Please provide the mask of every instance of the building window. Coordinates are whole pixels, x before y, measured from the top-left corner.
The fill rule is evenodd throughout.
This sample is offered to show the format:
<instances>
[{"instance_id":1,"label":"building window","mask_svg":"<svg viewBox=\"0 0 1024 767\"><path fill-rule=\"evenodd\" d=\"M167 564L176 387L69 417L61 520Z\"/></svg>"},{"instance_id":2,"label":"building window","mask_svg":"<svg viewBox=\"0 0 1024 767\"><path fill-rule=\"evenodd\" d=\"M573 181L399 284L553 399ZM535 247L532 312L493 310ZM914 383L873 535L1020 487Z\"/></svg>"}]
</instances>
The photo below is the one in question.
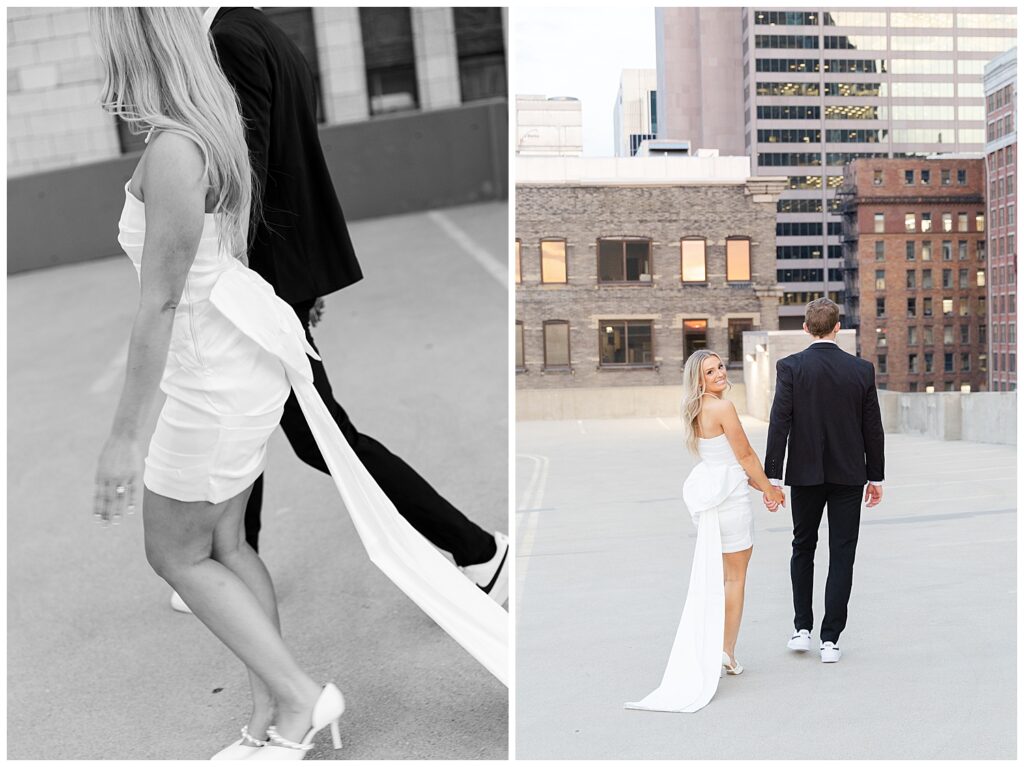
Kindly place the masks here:
<instances>
[{"instance_id":1,"label":"building window","mask_svg":"<svg viewBox=\"0 0 1024 767\"><path fill-rule=\"evenodd\" d=\"M507 84L504 39L501 11L500 7L455 7L453 10L462 102L466 102L507 96Z\"/></svg>"},{"instance_id":2,"label":"building window","mask_svg":"<svg viewBox=\"0 0 1024 767\"><path fill-rule=\"evenodd\" d=\"M941 287L944 289L951 289L953 286L952 273L952 269L942 269L942 283Z\"/></svg>"},{"instance_id":3,"label":"building window","mask_svg":"<svg viewBox=\"0 0 1024 767\"><path fill-rule=\"evenodd\" d=\"M954 353L950 352L946 352L944 355L944 372L954 372Z\"/></svg>"},{"instance_id":4,"label":"building window","mask_svg":"<svg viewBox=\"0 0 1024 767\"><path fill-rule=\"evenodd\" d=\"M915 248L915 242L911 240L907 240L905 249L906 251L906 261L914 261L916 257Z\"/></svg>"},{"instance_id":5,"label":"building window","mask_svg":"<svg viewBox=\"0 0 1024 767\"><path fill-rule=\"evenodd\" d=\"M370 111L371 116L417 109L419 105L411 17L411 9L407 7L360 7L359 11Z\"/></svg>"},{"instance_id":6,"label":"building window","mask_svg":"<svg viewBox=\"0 0 1024 767\"><path fill-rule=\"evenodd\" d=\"M653 347L653 320L599 320L599 338L600 366L605 367L653 367L654 362Z\"/></svg>"},{"instance_id":7,"label":"building window","mask_svg":"<svg viewBox=\"0 0 1024 767\"><path fill-rule=\"evenodd\" d=\"M877 297L876 300L876 317L880 318L885 317L885 297Z\"/></svg>"},{"instance_id":8,"label":"building window","mask_svg":"<svg viewBox=\"0 0 1024 767\"><path fill-rule=\"evenodd\" d=\"M555 283L567 283L567 260L566 256L567 244L565 239L544 239L540 241L541 263L541 282L546 284Z\"/></svg>"},{"instance_id":9,"label":"building window","mask_svg":"<svg viewBox=\"0 0 1024 767\"><path fill-rule=\"evenodd\" d=\"M909 289L916 289L916 270L906 270L906 287Z\"/></svg>"},{"instance_id":10,"label":"building window","mask_svg":"<svg viewBox=\"0 0 1024 767\"><path fill-rule=\"evenodd\" d=\"M907 327L907 342L908 346L916 346L918 342L917 326L911 325Z\"/></svg>"},{"instance_id":11,"label":"building window","mask_svg":"<svg viewBox=\"0 0 1024 767\"><path fill-rule=\"evenodd\" d=\"M924 372L929 373L934 372L934 354L931 352L924 352Z\"/></svg>"},{"instance_id":12,"label":"building window","mask_svg":"<svg viewBox=\"0 0 1024 767\"><path fill-rule=\"evenodd\" d=\"M873 183L876 187L882 185L883 181L883 171L876 169L873 172Z\"/></svg>"},{"instance_id":13,"label":"building window","mask_svg":"<svg viewBox=\"0 0 1024 767\"><path fill-rule=\"evenodd\" d=\"M969 269L958 269L958 288L965 289L969 287Z\"/></svg>"},{"instance_id":14,"label":"building window","mask_svg":"<svg viewBox=\"0 0 1024 767\"><path fill-rule=\"evenodd\" d=\"M943 298L942 303L943 317L949 317L953 316L953 302L952 298Z\"/></svg>"},{"instance_id":15,"label":"building window","mask_svg":"<svg viewBox=\"0 0 1024 767\"><path fill-rule=\"evenodd\" d=\"M957 185L966 185L967 181L967 173L965 169L957 169Z\"/></svg>"},{"instance_id":16,"label":"building window","mask_svg":"<svg viewBox=\"0 0 1024 767\"><path fill-rule=\"evenodd\" d=\"M882 375L887 374L887 355L883 354L879 354L877 357L877 368L878 374Z\"/></svg>"},{"instance_id":17,"label":"building window","mask_svg":"<svg viewBox=\"0 0 1024 767\"><path fill-rule=\"evenodd\" d=\"M932 269L922 269L922 289L930 289L933 287L932 280Z\"/></svg>"},{"instance_id":18,"label":"building window","mask_svg":"<svg viewBox=\"0 0 1024 767\"><path fill-rule=\"evenodd\" d=\"M726 241L726 282L751 281L751 267L750 238L741 237L728 237Z\"/></svg>"},{"instance_id":19,"label":"building window","mask_svg":"<svg viewBox=\"0 0 1024 767\"><path fill-rule=\"evenodd\" d=\"M970 326L966 324L960 324L960 343L965 345L970 343Z\"/></svg>"},{"instance_id":20,"label":"building window","mask_svg":"<svg viewBox=\"0 0 1024 767\"><path fill-rule=\"evenodd\" d=\"M921 261L932 261L932 241L928 240L921 242Z\"/></svg>"},{"instance_id":21,"label":"building window","mask_svg":"<svg viewBox=\"0 0 1024 767\"><path fill-rule=\"evenodd\" d=\"M651 271L650 264L651 240L644 238L602 239L597 242L598 258L598 281L616 283L629 282L651 284Z\"/></svg>"},{"instance_id":22,"label":"building window","mask_svg":"<svg viewBox=\"0 0 1024 767\"><path fill-rule=\"evenodd\" d=\"M907 307L907 316L912 318L916 316L916 298L911 297L906 299Z\"/></svg>"},{"instance_id":23,"label":"building window","mask_svg":"<svg viewBox=\"0 0 1024 767\"><path fill-rule=\"evenodd\" d=\"M887 347L887 335L885 330L877 327L876 332L876 347Z\"/></svg>"},{"instance_id":24,"label":"building window","mask_svg":"<svg viewBox=\"0 0 1024 767\"><path fill-rule=\"evenodd\" d=\"M684 238L680 240L681 256L681 278L683 282L691 282L702 283L707 281L706 264L706 241L702 238Z\"/></svg>"},{"instance_id":25,"label":"building window","mask_svg":"<svg viewBox=\"0 0 1024 767\"><path fill-rule=\"evenodd\" d=\"M875 261L881 261L885 259L885 252L884 241L880 240L876 240L874 244L875 256Z\"/></svg>"},{"instance_id":26,"label":"building window","mask_svg":"<svg viewBox=\"0 0 1024 767\"><path fill-rule=\"evenodd\" d=\"M517 372L525 371L524 342L524 327L523 322L516 320L516 358L515 363Z\"/></svg>"},{"instance_id":27,"label":"building window","mask_svg":"<svg viewBox=\"0 0 1024 767\"><path fill-rule=\"evenodd\" d=\"M942 219L942 232L952 232L952 214L948 212L944 212L941 217Z\"/></svg>"},{"instance_id":28,"label":"building window","mask_svg":"<svg viewBox=\"0 0 1024 767\"><path fill-rule=\"evenodd\" d=\"M952 325L945 325L943 328L943 343L946 345L952 345L954 342L954 333Z\"/></svg>"},{"instance_id":29,"label":"building window","mask_svg":"<svg viewBox=\"0 0 1024 767\"><path fill-rule=\"evenodd\" d=\"M875 270L875 290L885 290L885 269L881 270Z\"/></svg>"},{"instance_id":30,"label":"building window","mask_svg":"<svg viewBox=\"0 0 1024 767\"><path fill-rule=\"evenodd\" d=\"M905 213L905 232L916 232L916 214L912 213Z\"/></svg>"},{"instance_id":31,"label":"building window","mask_svg":"<svg viewBox=\"0 0 1024 767\"><path fill-rule=\"evenodd\" d=\"M952 261L952 241L943 240L941 244L942 250L942 261Z\"/></svg>"},{"instance_id":32,"label":"building window","mask_svg":"<svg viewBox=\"0 0 1024 767\"><path fill-rule=\"evenodd\" d=\"M920 179L922 185L926 185L930 184L930 170L926 169L922 169L920 172Z\"/></svg>"},{"instance_id":33,"label":"building window","mask_svg":"<svg viewBox=\"0 0 1024 767\"><path fill-rule=\"evenodd\" d=\"M961 372L970 372L970 354L966 352L961 352Z\"/></svg>"},{"instance_id":34,"label":"building window","mask_svg":"<svg viewBox=\"0 0 1024 767\"><path fill-rule=\"evenodd\" d=\"M968 241L958 241L958 256L959 260L963 261L968 259Z\"/></svg>"},{"instance_id":35,"label":"building window","mask_svg":"<svg viewBox=\"0 0 1024 767\"><path fill-rule=\"evenodd\" d=\"M968 217L967 213L958 213L958 231L964 232L968 231Z\"/></svg>"},{"instance_id":36,"label":"building window","mask_svg":"<svg viewBox=\"0 0 1024 767\"><path fill-rule=\"evenodd\" d=\"M923 233L932 232L932 220L930 212L926 212L921 214L921 230Z\"/></svg>"},{"instance_id":37,"label":"building window","mask_svg":"<svg viewBox=\"0 0 1024 767\"><path fill-rule=\"evenodd\" d=\"M914 172L911 168L911 170L904 170L905 182L906 185L914 185Z\"/></svg>"},{"instance_id":38,"label":"building window","mask_svg":"<svg viewBox=\"0 0 1024 767\"><path fill-rule=\"evenodd\" d=\"M950 185L951 181L951 173L949 169L943 169L940 171L941 177L941 185L945 186Z\"/></svg>"},{"instance_id":39,"label":"building window","mask_svg":"<svg viewBox=\"0 0 1024 767\"><path fill-rule=\"evenodd\" d=\"M884 224L884 213L874 213L874 233L884 233L885 229Z\"/></svg>"},{"instance_id":40,"label":"building window","mask_svg":"<svg viewBox=\"0 0 1024 767\"><path fill-rule=\"evenodd\" d=\"M985 232L985 214L982 212L978 212L975 217L976 227L976 231L981 232Z\"/></svg>"},{"instance_id":41,"label":"building window","mask_svg":"<svg viewBox=\"0 0 1024 767\"><path fill-rule=\"evenodd\" d=\"M552 320L543 322L544 354L544 370L555 369L566 369L570 368L569 327L568 321L560 320Z\"/></svg>"},{"instance_id":42,"label":"building window","mask_svg":"<svg viewBox=\"0 0 1024 767\"><path fill-rule=\"evenodd\" d=\"M684 362L694 351L707 348L707 329L708 323L706 319L688 319L683 321L684 357Z\"/></svg>"},{"instance_id":43,"label":"building window","mask_svg":"<svg viewBox=\"0 0 1024 767\"><path fill-rule=\"evenodd\" d=\"M925 297L923 300L923 305L922 316L927 317L933 316L933 299L930 297Z\"/></svg>"},{"instance_id":44,"label":"building window","mask_svg":"<svg viewBox=\"0 0 1024 767\"><path fill-rule=\"evenodd\" d=\"M516 237L515 244L515 281L517 284L521 283L521 240Z\"/></svg>"},{"instance_id":45,"label":"building window","mask_svg":"<svg viewBox=\"0 0 1024 767\"><path fill-rule=\"evenodd\" d=\"M728 321L728 361L729 365L742 365L743 357L743 332L753 330L753 321L750 319L734 319L730 318Z\"/></svg>"},{"instance_id":46,"label":"building window","mask_svg":"<svg viewBox=\"0 0 1024 767\"><path fill-rule=\"evenodd\" d=\"M959 316L964 317L969 315L969 297L960 297L958 302L959 312Z\"/></svg>"},{"instance_id":47,"label":"building window","mask_svg":"<svg viewBox=\"0 0 1024 767\"><path fill-rule=\"evenodd\" d=\"M909 373L915 374L919 372L918 369L918 354L913 353L908 355L908 369Z\"/></svg>"},{"instance_id":48,"label":"building window","mask_svg":"<svg viewBox=\"0 0 1024 767\"><path fill-rule=\"evenodd\" d=\"M924 345L928 346L932 346L934 342L934 335L933 326L929 325L925 325L923 328L923 341Z\"/></svg>"},{"instance_id":49,"label":"building window","mask_svg":"<svg viewBox=\"0 0 1024 767\"><path fill-rule=\"evenodd\" d=\"M987 371L987 353L981 353L978 355L979 367L979 371L983 372Z\"/></svg>"}]
</instances>

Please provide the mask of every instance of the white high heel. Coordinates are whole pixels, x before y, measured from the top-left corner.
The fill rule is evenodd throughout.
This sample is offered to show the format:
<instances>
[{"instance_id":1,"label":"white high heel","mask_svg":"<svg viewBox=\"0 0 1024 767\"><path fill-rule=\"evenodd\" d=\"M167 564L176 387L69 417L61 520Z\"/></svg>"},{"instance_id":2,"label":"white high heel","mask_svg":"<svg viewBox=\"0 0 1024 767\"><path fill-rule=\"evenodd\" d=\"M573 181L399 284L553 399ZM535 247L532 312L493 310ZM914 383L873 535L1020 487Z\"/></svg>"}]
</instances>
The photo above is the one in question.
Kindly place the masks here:
<instances>
[{"instance_id":1,"label":"white high heel","mask_svg":"<svg viewBox=\"0 0 1024 767\"><path fill-rule=\"evenodd\" d=\"M743 671L743 667L738 662L730 658L728 654L723 650L722 655L722 665L728 675L740 675Z\"/></svg>"},{"instance_id":2,"label":"white high heel","mask_svg":"<svg viewBox=\"0 0 1024 767\"><path fill-rule=\"evenodd\" d=\"M314 706L311 718L311 727L299 743L281 737L275 727L271 726L266 729L270 744L255 751L248 759L271 760L301 760L313 747L312 742L316 734L325 727L330 726L334 750L342 749L338 722L345 709L345 703L341 692L333 683L326 683Z\"/></svg>"},{"instance_id":3,"label":"white high heel","mask_svg":"<svg viewBox=\"0 0 1024 767\"><path fill-rule=\"evenodd\" d=\"M232 760L247 759L256 753L257 750L268 745L268 741L256 739L249 734L247 725L242 727L241 731L242 737L238 740L215 754L210 760Z\"/></svg>"}]
</instances>

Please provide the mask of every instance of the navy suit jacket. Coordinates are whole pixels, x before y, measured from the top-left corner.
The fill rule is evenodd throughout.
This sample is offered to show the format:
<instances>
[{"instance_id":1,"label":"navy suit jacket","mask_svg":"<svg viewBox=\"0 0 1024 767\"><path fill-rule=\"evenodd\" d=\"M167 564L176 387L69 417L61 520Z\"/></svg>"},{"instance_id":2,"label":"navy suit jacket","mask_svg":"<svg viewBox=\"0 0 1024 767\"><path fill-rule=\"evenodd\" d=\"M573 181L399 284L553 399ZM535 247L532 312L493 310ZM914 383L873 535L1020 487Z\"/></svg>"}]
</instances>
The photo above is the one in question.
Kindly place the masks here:
<instances>
[{"instance_id":1,"label":"navy suit jacket","mask_svg":"<svg viewBox=\"0 0 1024 767\"><path fill-rule=\"evenodd\" d=\"M771 411L766 451L765 469L768 479L782 479L784 458L788 448L789 458L785 465L785 485L804 486L826 484L863 485L869 481L878 482L884 480L884 436L876 389L874 368L871 363L847 353L834 343L813 343L806 350L778 360L776 391Z\"/></svg>"}]
</instances>

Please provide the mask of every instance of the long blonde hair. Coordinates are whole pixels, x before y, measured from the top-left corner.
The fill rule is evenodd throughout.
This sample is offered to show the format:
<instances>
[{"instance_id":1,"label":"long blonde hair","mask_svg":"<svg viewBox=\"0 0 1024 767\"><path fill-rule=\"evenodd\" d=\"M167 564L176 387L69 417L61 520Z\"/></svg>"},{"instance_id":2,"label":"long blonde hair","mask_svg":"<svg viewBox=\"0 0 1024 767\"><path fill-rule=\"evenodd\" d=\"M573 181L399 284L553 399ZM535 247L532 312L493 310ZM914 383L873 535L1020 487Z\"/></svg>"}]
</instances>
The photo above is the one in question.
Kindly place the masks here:
<instances>
[{"instance_id":1,"label":"long blonde hair","mask_svg":"<svg viewBox=\"0 0 1024 767\"><path fill-rule=\"evenodd\" d=\"M705 392L705 386L702 368L703 362L712 356L722 362L722 358L715 352L705 349L700 349L691 353L684 364L683 377L682 417L685 443L691 453L698 455L698 436L697 431L698 419L702 410L702 397Z\"/></svg>"},{"instance_id":2,"label":"long blonde hair","mask_svg":"<svg viewBox=\"0 0 1024 767\"><path fill-rule=\"evenodd\" d=\"M194 141L202 151L206 181L217 197L214 212L220 229L220 246L244 261L254 183L238 98L221 69L197 7L100 7L91 9L92 24L105 72L101 101L104 110L124 119L134 135L154 129L177 133Z\"/></svg>"}]
</instances>

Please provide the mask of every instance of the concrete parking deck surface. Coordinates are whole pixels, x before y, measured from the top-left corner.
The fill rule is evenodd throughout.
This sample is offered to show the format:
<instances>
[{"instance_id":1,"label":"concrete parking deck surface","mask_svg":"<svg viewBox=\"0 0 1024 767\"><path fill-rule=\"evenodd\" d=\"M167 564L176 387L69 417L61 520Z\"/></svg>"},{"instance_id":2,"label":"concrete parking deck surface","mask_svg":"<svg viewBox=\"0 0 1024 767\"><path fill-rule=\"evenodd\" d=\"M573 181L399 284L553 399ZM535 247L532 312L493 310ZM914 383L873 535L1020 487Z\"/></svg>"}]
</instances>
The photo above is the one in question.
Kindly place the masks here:
<instances>
[{"instance_id":1,"label":"concrete parking deck surface","mask_svg":"<svg viewBox=\"0 0 1024 767\"><path fill-rule=\"evenodd\" d=\"M195 618L170 611L168 587L149 569L143 552L141 516L128 517L121 526L102 529L91 520L92 479L98 454L109 430L124 370L124 354L139 287L128 258L122 257L20 275L8 280L8 757L14 759L205 759L234 739L249 712L244 668ZM328 297L325 320L313 331L337 395L358 427L404 458L486 530L506 530L508 505L507 340L507 206L493 203L356 223L351 228L365 281ZM314 678L337 681L350 706L341 721L344 759L501 759L507 757L507 691L384 577L368 560L330 478L300 463L279 431L271 440L263 518L262 552L277 586L286 641ZM321 734L311 758L333 758L327 735Z\"/></svg>"},{"instance_id":2,"label":"concrete parking deck surface","mask_svg":"<svg viewBox=\"0 0 1024 767\"><path fill-rule=\"evenodd\" d=\"M848 625L839 642L844 654L840 663L823 665L816 652L800 655L785 648L793 626L789 566L792 518L786 508L770 515L753 492L756 532L737 656L747 670L740 676L723 678L713 702L695 715L624 710L623 703L646 695L659 684L683 606L696 535L681 499L682 483L695 461L684 449L679 419L517 422L517 754L518 758L633 759L1013 759L1016 755L1016 449L1011 446L935 441L900 434L888 435L885 491L882 505L863 512ZM823 521L816 560L815 619L820 622L827 560L827 523ZM767 424L743 418L751 443L763 458Z\"/></svg>"}]
</instances>

